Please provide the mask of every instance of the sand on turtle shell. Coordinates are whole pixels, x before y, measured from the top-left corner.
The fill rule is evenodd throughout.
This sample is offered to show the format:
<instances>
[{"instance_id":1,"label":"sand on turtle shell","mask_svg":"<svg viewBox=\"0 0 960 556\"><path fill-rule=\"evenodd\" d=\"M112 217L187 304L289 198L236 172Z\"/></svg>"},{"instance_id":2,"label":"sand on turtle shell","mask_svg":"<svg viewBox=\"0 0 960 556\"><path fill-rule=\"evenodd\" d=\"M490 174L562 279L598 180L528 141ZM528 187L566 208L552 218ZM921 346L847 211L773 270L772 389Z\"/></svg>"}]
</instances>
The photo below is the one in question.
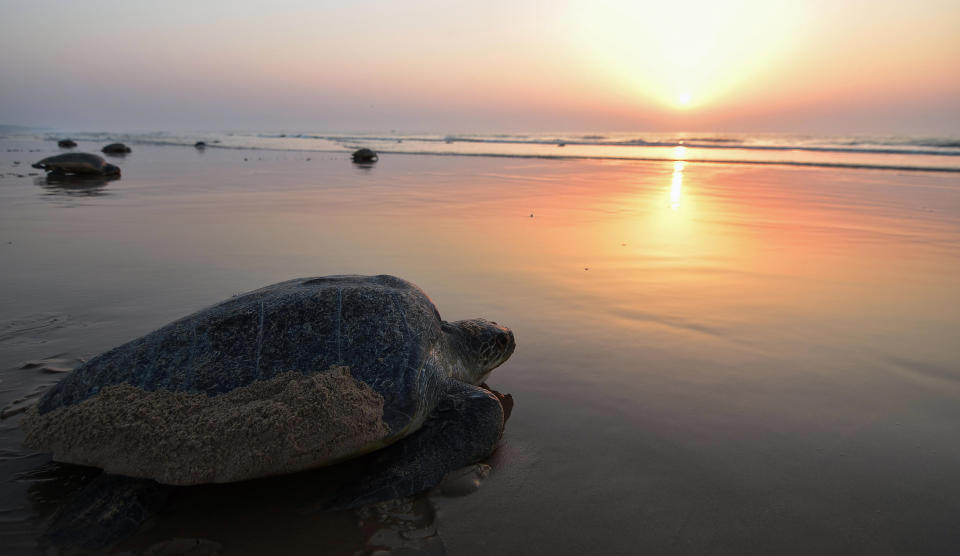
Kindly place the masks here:
<instances>
[{"instance_id":1,"label":"sand on turtle shell","mask_svg":"<svg viewBox=\"0 0 960 556\"><path fill-rule=\"evenodd\" d=\"M150 478L166 484L181 485L234 481L298 471L318 466L377 448L391 432L383 420L383 398L368 385L353 378L348 367L332 367L326 371L307 376L291 371L218 396L162 390L149 392L127 384L111 385L83 402L39 415L34 406L23 421L26 447L53 453L56 461L100 467L110 473Z\"/></svg>"}]
</instances>

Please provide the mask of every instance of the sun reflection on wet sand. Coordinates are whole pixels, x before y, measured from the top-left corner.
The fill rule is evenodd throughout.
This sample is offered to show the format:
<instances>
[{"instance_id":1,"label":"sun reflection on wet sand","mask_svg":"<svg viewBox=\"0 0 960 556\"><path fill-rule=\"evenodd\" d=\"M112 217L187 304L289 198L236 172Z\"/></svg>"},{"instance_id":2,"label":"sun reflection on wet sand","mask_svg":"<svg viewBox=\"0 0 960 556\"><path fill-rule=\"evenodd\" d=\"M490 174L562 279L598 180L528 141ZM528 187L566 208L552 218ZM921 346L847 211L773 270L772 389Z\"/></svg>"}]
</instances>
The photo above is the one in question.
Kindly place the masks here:
<instances>
[{"instance_id":1,"label":"sun reflection on wet sand","mask_svg":"<svg viewBox=\"0 0 960 556\"><path fill-rule=\"evenodd\" d=\"M679 209L682 195L683 179L683 170L686 163L682 161L676 161L674 164L674 171L672 177L672 182L670 192L671 209L675 211Z\"/></svg>"},{"instance_id":2,"label":"sun reflection on wet sand","mask_svg":"<svg viewBox=\"0 0 960 556\"><path fill-rule=\"evenodd\" d=\"M673 168L672 182L670 192L670 203L671 209L675 211L679 209L682 194L683 182L683 173L686 163L685 161L687 148L683 146L678 146L673 148L673 157L675 160Z\"/></svg>"}]
</instances>

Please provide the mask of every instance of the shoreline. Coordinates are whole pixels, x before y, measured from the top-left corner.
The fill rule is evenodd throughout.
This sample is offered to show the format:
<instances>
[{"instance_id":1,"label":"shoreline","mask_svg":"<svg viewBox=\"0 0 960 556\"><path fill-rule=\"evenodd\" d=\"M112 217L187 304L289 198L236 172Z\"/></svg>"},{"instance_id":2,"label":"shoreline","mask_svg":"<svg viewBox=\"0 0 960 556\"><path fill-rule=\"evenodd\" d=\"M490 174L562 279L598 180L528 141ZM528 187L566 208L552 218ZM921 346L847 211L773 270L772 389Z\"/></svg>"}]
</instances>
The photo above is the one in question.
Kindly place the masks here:
<instances>
[{"instance_id":1,"label":"shoreline","mask_svg":"<svg viewBox=\"0 0 960 556\"><path fill-rule=\"evenodd\" d=\"M446 139L435 137L326 136L322 135L296 136L255 134L247 135L201 133L160 139L147 134L78 133L69 135L82 142L102 143L106 141L122 140L133 145L192 147L196 139L205 139L207 149L328 154L347 154L361 147L370 148L379 153L397 155L455 156L556 160L597 160L685 162L703 164L786 166L919 172L960 173L960 150L938 150L955 148L947 141L946 146L921 149L904 148L899 149L880 146L853 148L842 142L829 146L788 142L782 145L750 144L720 144L682 141L657 141L633 143L629 141L591 142L572 140L531 140L459 137ZM30 141L47 141L56 136L47 134L44 139L29 137ZM958 159L957 165L943 165L944 159ZM311 147L299 144L306 141L319 143ZM416 143L426 143L437 147L424 148ZM769 153L771 157L756 157L756 153Z\"/></svg>"}]
</instances>

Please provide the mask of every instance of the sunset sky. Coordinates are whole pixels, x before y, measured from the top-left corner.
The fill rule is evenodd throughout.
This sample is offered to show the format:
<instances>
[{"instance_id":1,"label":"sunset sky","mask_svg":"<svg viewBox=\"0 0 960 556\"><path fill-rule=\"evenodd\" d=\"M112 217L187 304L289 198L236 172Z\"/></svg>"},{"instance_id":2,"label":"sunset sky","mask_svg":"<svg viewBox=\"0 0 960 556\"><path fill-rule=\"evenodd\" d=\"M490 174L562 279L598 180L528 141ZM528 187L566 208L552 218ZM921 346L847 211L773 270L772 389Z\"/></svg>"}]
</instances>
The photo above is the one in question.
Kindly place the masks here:
<instances>
[{"instance_id":1,"label":"sunset sky","mask_svg":"<svg viewBox=\"0 0 960 556\"><path fill-rule=\"evenodd\" d=\"M885 1L574 1L369 1L333 2L281 0L266 2L208 0L197 2L0 0L0 123L94 130L200 129L219 130L439 131L686 130L960 135L960 2L952 0Z\"/></svg>"}]
</instances>

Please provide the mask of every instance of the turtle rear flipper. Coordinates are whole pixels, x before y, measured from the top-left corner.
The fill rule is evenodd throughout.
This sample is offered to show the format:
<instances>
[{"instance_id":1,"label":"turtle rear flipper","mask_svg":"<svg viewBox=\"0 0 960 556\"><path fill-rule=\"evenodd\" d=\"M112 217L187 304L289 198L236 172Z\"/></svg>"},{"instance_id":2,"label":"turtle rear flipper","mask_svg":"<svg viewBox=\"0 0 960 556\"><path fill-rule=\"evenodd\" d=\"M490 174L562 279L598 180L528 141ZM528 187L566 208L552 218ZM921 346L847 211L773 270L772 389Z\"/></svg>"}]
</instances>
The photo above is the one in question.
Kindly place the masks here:
<instances>
[{"instance_id":1,"label":"turtle rear flipper","mask_svg":"<svg viewBox=\"0 0 960 556\"><path fill-rule=\"evenodd\" d=\"M147 479L138 479L104 473L96 478L69 499L54 515L46 527L44 539L54 545L91 550L103 549L120 541L138 530L142 524L163 507L172 491L172 488Z\"/></svg>"},{"instance_id":2,"label":"turtle rear flipper","mask_svg":"<svg viewBox=\"0 0 960 556\"><path fill-rule=\"evenodd\" d=\"M447 473L478 462L490 456L494 451L503 431L504 410L497 396L482 388L451 379L448 392L418 432L385 449L355 461L355 465L362 467L356 471L361 480L348 482L340 488L331 502L322 509L349 509L381 501L415 495L430 489L439 484Z\"/></svg>"}]
</instances>

